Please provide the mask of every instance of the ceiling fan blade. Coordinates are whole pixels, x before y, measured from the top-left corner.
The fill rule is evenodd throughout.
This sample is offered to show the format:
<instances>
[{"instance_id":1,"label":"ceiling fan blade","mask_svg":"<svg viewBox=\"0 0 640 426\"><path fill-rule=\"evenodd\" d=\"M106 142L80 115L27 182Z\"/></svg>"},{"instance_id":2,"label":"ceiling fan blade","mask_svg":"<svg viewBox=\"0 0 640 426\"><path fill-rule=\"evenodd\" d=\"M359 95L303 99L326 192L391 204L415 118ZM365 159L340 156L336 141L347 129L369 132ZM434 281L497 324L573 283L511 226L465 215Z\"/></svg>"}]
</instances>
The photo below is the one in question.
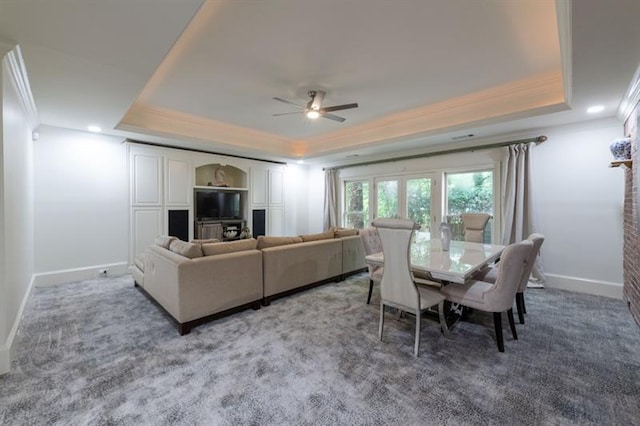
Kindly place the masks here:
<instances>
[{"instance_id":1,"label":"ceiling fan blade","mask_svg":"<svg viewBox=\"0 0 640 426\"><path fill-rule=\"evenodd\" d=\"M272 114L272 116L279 116L295 114L300 114L304 112L305 111L296 111L294 112L280 113Z\"/></svg>"},{"instance_id":2,"label":"ceiling fan blade","mask_svg":"<svg viewBox=\"0 0 640 426\"><path fill-rule=\"evenodd\" d=\"M358 107L358 103L349 103L351 104L346 104L333 106L325 107L320 109L321 112L328 112L342 110L356 108Z\"/></svg>"},{"instance_id":3,"label":"ceiling fan blade","mask_svg":"<svg viewBox=\"0 0 640 426\"><path fill-rule=\"evenodd\" d=\"M320 116L328 119L340 122L344 122L345 120L345 118L341 117L331 114L325 113L321 113L321 115Z\"/></svg>"},{"instance_id":4,"label":"ceiling fan blade","mask_svg":"<svg viewBox=\"0 0 640 426\"><path fill-rule=\"evenodd\" d=\"M306 107L292 102L278 97L274 97L273 99L278 101L292 105L293 105L300 108L305 109Z\"/></svg>"}]
</instances>

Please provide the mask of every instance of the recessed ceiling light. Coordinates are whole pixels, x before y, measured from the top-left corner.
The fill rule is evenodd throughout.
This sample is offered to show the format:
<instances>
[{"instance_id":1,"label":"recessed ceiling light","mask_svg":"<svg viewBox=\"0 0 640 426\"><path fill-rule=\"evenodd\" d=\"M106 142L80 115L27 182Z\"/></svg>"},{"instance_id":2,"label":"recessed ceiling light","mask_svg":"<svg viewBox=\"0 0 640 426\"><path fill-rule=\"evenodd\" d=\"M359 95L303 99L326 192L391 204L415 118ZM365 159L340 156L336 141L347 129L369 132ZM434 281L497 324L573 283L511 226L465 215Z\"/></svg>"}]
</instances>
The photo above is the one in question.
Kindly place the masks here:
<instances>
[{"instance_id":1,"label":"recessed ceiling light","mask_svg":"<svg viewBox=\"0 0 640 426\"><path fill-rule=\"evenodd\" d=\"M88 131L92 132L97 133L101 132L101 128L98 126L94 125L90 125L87 127Z\"/></svg>"},{"instance_id":2,"label":"recessed ceiling light","mask_svg":"<svg viewBox=\"0 0 640 426\"><path fill-rule=\"evenodd\" d=\"M602 112L605 108L604 106L600 105L596 105L592 106L587 109L587 113L593 114L596 113Z\"/></svg>"}]
</instances>

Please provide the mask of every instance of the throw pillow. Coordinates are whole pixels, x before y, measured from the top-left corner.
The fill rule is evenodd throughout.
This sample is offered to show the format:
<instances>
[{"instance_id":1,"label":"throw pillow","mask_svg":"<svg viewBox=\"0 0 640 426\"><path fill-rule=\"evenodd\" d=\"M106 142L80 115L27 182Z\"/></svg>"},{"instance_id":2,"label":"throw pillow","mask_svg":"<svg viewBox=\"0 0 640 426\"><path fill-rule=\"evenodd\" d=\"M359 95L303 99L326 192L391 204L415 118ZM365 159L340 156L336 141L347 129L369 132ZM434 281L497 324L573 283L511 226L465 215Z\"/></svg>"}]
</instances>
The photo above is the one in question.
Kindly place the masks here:
<instances>
[{"instance_id":1,"label":"throw pillow","mask_svg":"<svg viewBox=\"0 0 640 426\"><path fill-rule=\"evenodd\" d=\"M274 247L284 245L299 243L303 242L302 238L298 237L289 237L267 236L259 236L257 240L257 249L261 250L265 248Z\"/></svg>"},{"instance_id":2,"label":"throw pillow","mask_svg":"<svg viewBox=\"0 0 640 426\"><path fill-rule=\"evenodd\" d=\"M177 240L177 237L171 236L159 236L155 238L155 244L166 249L169 249L171 241Z\"/></svg>"},{"instance_id":3,"label":"throw pillow","mask_svg":"<svg viewBox=\"0 0 640 426\"><path fill-rule=\"evenodd\" d=\"M202 244L202 249L204 256L207 256L223 254L249 250L255 250L257 246L257 240L252 238L253 239L247 239L228 242L220 242L208 244Z\"/></svg>"},{"instance_id":4,"label":"throw pillow","mask_svg":"<svg viewBox=\"0 0 640 426\"><path fill-rule=\"evenodd\" d=\"M175 253L179 254L183 256L191 259L195 258L202 257L202 252L201 245L187 242L178 239L174 239L169 246L169 250Z\"/></svg>"},{"instance_id":5,"label":"throw pillow","mask_svg":"<svg viewBox=\"0 0 640 426\"><path fill-rule=\"evenodd\" d=\"M315 241L327 239L333 239L334 237L334 232L332 231L328 231L322 233L312 234L302 235L300 236L304 242Z\"/></svg>"}]
</instances>

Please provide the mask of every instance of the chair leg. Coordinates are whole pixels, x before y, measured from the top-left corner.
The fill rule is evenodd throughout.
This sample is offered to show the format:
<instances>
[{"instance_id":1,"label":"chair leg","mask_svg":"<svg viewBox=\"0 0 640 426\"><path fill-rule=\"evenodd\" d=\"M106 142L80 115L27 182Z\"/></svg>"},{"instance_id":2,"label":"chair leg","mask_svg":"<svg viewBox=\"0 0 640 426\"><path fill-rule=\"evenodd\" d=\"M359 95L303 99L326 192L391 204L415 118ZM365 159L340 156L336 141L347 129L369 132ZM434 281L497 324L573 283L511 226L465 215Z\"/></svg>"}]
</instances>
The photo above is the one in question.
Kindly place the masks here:
<instances>
[{"instance_id":1,"label":"chair leg","mask_svg":"<svg viewBox=\"0 0 640 426\"><path fill-rule=\"evenodd\" d=\"M367 304L370 304L374 282L370 278L369 283L369 290L368 295Z\"/></svg>"},{"instance_id":2,"label":"chair leg","mask_svg":"<svg viewBox=\"0 0 640 426\"><path fill-rule=\"evenodd\" d=\"M449 336L449 331L444 312L444 301L441 301L438 305L439 318L442 332L445 336Z\"/></svg>"},{"instance_id":3,"label":"chair leg","mask_svg":"<svg viewBox=\"0 0 640 426\"><path fill-rule=\"evenodd\" d=\"M518 314L520 324L525 324L524 313L524 300L523 293L520 292L516 294L516 303Z\"/></svg>"},{"instance_id":4,"label":"chair leg","mask_svg":"<svg viewBox=\"0 0 640 426\"><path fill-rule=\"evenodd\" d=\"M416 311L416 330L414 346L414 356L417 357L419 356L420 336L421 311L419 308Z\"/></svg>"},{"instance_id":5,"label":"chair leg","mask_svg":"<svg viewBox=\"0 0 640 426\"><path fill-rule=\"evenodd\" d=\"M384 321L384 304L382 300L380 302L380 312L379 331L379 340L382 341L382 337Z\"/></svg>"},{"instance_id":6,"label":"chair leg","mask_svg":"<svg viewBox=\"0 0 640 426\"><path fill-rule=\"evenodd\" d=\"M527 314L525 300L524 298L524 294L522 292L522 301L523 313L526 314Z\"/></svg>"},{"instance_id":7,"label":"chair leg","mask_svg":"<svg viewBox=\"0 0 640 426\"><path fill-rule=\"evenodd\" d=\"M502 324L501 313L499 312L495 312L493 313L494 321L494 325L496 336L496 337L498 348L500 352L504 352L504 344L502 330Z\"/></svg>"},{"instance_id":8,"label":"chair leg","mask_svg":"<svg viewBox=\"0 0 640 426\"><path fill-rule=\"evenodd\" d=\"M514 318L512 309L509 309L507 312L508 319L509 323L512 333L514 340L516 340L518 339L517 335L517 331L516 331Z\"/></svg>"}]
</instances>

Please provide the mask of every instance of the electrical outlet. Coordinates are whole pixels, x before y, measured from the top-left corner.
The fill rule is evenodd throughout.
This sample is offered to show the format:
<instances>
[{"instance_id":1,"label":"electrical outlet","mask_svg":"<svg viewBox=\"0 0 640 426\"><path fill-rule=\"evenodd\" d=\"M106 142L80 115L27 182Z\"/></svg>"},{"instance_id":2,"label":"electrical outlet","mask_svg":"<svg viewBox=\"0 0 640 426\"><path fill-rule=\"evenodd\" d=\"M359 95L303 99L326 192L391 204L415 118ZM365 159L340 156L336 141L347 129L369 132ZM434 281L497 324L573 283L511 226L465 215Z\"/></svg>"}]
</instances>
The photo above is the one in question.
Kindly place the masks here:
<instances>
[{"instance_id":1,"label":"electrical outlet","mask_svg":"<svg viewBox=\"0 0 640 426\"><path fill-rule=\"evenodd\" d=\"M107 269L102 269L100 270L99 271L99 276L104 277L108 276L107 275Z\"/></svg>"}]
</instances>

